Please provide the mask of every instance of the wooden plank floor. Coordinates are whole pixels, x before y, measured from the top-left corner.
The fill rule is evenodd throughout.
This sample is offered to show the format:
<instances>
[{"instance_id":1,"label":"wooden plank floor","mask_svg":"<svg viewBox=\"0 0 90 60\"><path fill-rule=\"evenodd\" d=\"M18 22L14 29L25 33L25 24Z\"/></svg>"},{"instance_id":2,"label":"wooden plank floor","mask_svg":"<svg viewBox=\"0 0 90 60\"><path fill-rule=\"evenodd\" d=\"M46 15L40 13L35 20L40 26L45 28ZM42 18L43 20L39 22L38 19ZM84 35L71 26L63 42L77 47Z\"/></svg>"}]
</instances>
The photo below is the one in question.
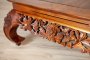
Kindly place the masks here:
<instances>
[{"instance_id":1,"label":"wooden plank floor","mask_svg":"<svg viewBox=\"0 0 90 60\"><path fill-rule=\"evenodd\" d=\"M90 60L90 55L86 54L84 54L80 53L77 49L73 49L65 48L61 46L60 45L47 40L47 39L37 36L33 35L31 37L31 35L28 31L24 32L23 30L19 29L18 28L18 33L23 36L26 36L26 39L20 47L19 45L19 47L14 44L8 40L5 36L3 32L3 28L2 30L3 27L4 19L3 19L6 15L12 8L12 7L11 3L10 3L5 0L0 0L0 60Z\"/></svg>"}]
</instances>

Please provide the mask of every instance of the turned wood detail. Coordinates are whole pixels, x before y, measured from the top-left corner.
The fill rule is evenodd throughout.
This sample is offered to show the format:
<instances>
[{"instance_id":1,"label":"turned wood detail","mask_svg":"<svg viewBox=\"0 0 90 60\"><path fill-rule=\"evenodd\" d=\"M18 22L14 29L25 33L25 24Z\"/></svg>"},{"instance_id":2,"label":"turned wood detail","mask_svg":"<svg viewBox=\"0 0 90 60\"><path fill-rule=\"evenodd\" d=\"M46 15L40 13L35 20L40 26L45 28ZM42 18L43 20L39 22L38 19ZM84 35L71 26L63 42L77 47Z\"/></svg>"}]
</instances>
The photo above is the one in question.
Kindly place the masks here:
<instances>
[{"instance_id":1,"label":"turned wood detail","mask_svg":"<svg viewBox=\"0 0 90 60\"><path fill-rule=\"evenodd\" d=\"M72 48L79 48L83 51L82 52L86 53L90 53L90 39L87 34L87 33L82 32L68 27L60 25L56 23L54 23L41 19L36 18L31 16L26 15L22 13L18 13L14 10L12 10L12 11L8 13L7 17L5 18L4 29L5 34L9 40L13 41L14 42L18 45L22 44L21 43L24 39L24 38L18 35L17 35L16 31L19 25L20 26L21 26L22 29L27 30L28 30L35 33L36 34L46 38L51 41L57 42L58 43L64 46Z\"/></svg>"}]
</instances>

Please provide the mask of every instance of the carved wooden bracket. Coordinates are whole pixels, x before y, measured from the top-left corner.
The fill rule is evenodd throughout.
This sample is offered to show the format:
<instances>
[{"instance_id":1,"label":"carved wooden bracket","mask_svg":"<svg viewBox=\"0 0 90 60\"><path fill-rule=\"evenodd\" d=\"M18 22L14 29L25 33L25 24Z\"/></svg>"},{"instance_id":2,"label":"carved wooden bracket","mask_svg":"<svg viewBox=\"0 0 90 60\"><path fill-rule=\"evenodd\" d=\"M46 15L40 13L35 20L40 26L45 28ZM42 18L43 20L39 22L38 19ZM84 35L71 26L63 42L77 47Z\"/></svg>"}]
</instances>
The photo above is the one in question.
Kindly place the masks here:
<instances>
[{"instance_id":1,"label":"carved wooden bracket","mask_svg":"<svg viewBox=\"0 0 90 60\"><path fill-rule=\"evenodd\" d=\"M56 42L64 46L72 48L79 48L83 51L81 52L90 53L90 40L87 34L87 33L82 32L68 27L60 25L56 23L51 23L53 22L46 21L42 19L40 19L30 16L26 15L22 13L18 13L14 10L11 10L8 14L6 18L5 17L4 30L5 34L9 40L10 40L14 42L18 45L22 44L21 43L24 39L24 37L20 37L22 36L17 35L16 31L17 31L18 26L21 26L22 29L31 31L32 32L37 33L37 35L41 35L43 37L47 38L48 40Z\"/></svg>"}]
</instances>

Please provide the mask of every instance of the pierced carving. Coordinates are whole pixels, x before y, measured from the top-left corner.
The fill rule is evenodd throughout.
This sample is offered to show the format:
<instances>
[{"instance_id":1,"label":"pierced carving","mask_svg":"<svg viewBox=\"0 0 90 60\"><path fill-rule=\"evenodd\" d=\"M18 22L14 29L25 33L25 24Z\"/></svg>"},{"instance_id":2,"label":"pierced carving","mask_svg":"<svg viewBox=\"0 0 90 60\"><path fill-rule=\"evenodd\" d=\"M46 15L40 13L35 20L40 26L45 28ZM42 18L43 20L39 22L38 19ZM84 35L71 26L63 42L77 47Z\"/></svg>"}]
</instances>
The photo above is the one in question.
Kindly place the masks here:
<instances>
[{"instance_id":1,"label":"pierced carving","mask_svg":"<svg viewBox=\"0 0 90 60\"><path fill-rule=\"evenodd\" d=\"M79 48L83 51L82 52L86 53L90 53L90 40L87 34L87 33L82 32L68 27L60 25L56 23L49 22L45 20L35 18L34 16L34 18L30 16L28 16L24 14L19 13L15 13L15 12L14 10L14 14L12 10L7 16L5 19L5 21L4 30L6 35L9 39L14 41L16 44L20 45L21 42L24 38L19 37L16 33L17 32L15 32L18 26L21 26L22 29L31 31L32 32L36 33L36 34L46 38L51 41L57 42L58 43L64 46L66 46L72 48Z\"/></svg>"}]
</instances>

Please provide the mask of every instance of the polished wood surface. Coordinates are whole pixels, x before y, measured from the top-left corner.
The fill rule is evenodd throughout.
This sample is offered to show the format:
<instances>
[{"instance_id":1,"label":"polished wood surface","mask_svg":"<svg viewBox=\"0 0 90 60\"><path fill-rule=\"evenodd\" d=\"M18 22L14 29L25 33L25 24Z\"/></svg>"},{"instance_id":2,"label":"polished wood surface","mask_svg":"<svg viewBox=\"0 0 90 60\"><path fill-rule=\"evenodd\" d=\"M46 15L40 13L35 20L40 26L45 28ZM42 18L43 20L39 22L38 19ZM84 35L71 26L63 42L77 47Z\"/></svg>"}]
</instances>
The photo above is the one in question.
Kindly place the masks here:
<instances>
[{"instance_id":1,"label":"polished wood surface","mask_svg":"<svg viewBox=\"0 0 90 60\"><path fill-rule=\"evenodd\" d=\"M79 8L86 9L90 9L90 0L42 0L40 1L45 1L57 4L60 4L69 6Z\"/></svg>"},{"instance_id":2,"label":"polished wood surface","mask_svg":"<svg viewBox=\"0 0 90 60\"><path fill-rule=\"evenodd\" d=\"M65 13L70 14L76 16L85 18L90 19L90 0L62 0L64 1L60 0L35 0L29 1L31 0L24 0L26 1L22 0L8 0L10 1L24 4L29 5L35 6L41 8L52 10ZM52 3L53 1L54 3ZM59 3L57 3L57 2L58 2ZM57 7L58 7L58 8L57 9ZM55 2L56 2L56 3L55 3Z\"/></svg>"}]
</instances>

